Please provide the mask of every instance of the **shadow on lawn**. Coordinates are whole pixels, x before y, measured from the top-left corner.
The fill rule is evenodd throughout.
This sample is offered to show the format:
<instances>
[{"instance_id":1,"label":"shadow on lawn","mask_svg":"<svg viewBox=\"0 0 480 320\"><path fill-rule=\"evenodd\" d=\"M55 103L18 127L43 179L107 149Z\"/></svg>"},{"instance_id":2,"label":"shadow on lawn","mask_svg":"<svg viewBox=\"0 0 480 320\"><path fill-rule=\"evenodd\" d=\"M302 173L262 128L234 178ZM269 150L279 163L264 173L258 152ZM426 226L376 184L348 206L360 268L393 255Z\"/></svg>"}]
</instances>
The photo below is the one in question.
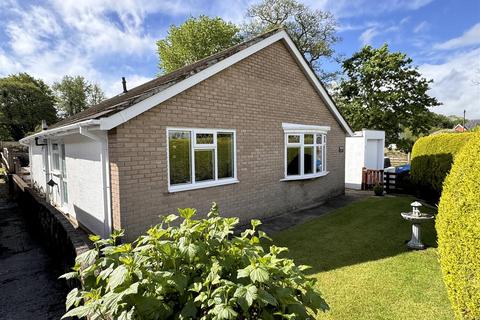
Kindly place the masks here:
<instances>
[{"instance_id":1,"label":"shadow on lawn","mask_svg":"<svg viewBox=\"0 0 480 320\"><path fill-rule=\"evenodd\" d=\"M411 224L400 217L400 212L410 211L410 203L415 199L407 196L398 196L396 197L377 197L367 199L337 210L327 215L284 231L274 236L275 245L289 247L288 256L294 259L297 264L305 264L313 267L306 272L311 274L334 269L359 263L376 260L397 255L409 251L406 247L406 243L411 237ZM422 228L422 240L427 246L436 247L436 237L433 221L424 224ZM422 207L422 212L434 212L430 208Z\"/></svg>"}]
</instances>

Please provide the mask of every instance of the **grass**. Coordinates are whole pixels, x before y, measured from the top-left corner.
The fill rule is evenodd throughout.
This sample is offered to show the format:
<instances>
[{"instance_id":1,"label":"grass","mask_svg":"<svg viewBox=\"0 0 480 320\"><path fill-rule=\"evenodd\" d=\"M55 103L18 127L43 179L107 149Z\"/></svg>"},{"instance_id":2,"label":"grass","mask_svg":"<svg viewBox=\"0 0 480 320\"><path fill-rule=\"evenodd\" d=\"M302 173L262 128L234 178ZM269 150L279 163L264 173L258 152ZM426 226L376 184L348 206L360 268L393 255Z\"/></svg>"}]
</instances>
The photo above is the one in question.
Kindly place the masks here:
<instances>
[{"instance_id":1,"label":"grass","mask_svg":"<svg viewBox=\"0 0 480 320\"><path fill-rule=\"evenodd\" d=\"M425 224L423 228L423 241L430 247L422 251L409 251L404 244L410 237L410 224L401 218L400 212L409 210L413 197L377 197L368 199L337 210L325 216L276 234L274 238L276 245L289 247L289 256L295 259L296 263L309 265L313 268L307 271L311 276L317 278L319 289L331 308L318 319L454 319L442 279L437 255L435 230L433 222ZM422 211L433 211L424 207Z\"/></svg>"}]
</instances>

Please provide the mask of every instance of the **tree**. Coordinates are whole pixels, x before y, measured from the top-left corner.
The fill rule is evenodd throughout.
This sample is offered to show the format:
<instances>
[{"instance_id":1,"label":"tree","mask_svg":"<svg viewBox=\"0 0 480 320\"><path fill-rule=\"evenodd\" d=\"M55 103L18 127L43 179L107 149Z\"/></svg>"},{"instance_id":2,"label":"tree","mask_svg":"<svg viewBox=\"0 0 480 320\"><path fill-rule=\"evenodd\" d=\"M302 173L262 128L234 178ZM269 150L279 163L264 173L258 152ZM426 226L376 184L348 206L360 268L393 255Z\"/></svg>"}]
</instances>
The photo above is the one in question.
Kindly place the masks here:
<instances>
[{"instance_id":1,"label":"tree","mask_svg":"<svg viewBox=\"0 0 480 320\"><path fill-rule=\"evenodd\" d=\"M432 81L422 77L416 68L412 66L412 59L399 52L390 52L386 44L376 50L370 46L366 46L350 58L343 61L342 66L345 77L336 89L335 94L336 101L340 109L354 130L359 130L363 128L385 130L387 144L400 142L400 134L406 127L410 130L412 135L417 136L427 133L435 123L429 108L440 105L436 98L428 96L427 92Z\"/></svg>"},{"instance_id":2,"label":"tree","mask_svg":"<svg viewBox=\"0 0 480 320\"><path fill-rule=\"evenodd\" d=\"M247 16L251 19L243 28L246 35L253 35L268 31L278 27L284 27L288 32L294 42L309 64L324 81L331 79L335 74L325 72L321 67L320 61L322 57L330 59L334 57L333 45L341 39L336 34L336 29L337 25L334 16L329 12L318 10L314 10L295 0L262 0L260 3L252 5L247 11Z\"/></svg>"},{"instance_id":3,"label":"tree","mask_svg":"<svg viewBox=\"0 0 480 320\"><path fill-rule=\"evenodd\" d=\"M160 60L159 67L163 73L168 73L218 52L240 42L241 38L238 33L240 29L233 24L225 21L218 17L212 18L203 15L197 18L192 17L179 26L170 26L168 33L165 39L157 41L158 52Z\"/></svg>"},{"instance_id":4,"label":"tree","mask_svg":"<svg viewBox=\"0 0 480 320\"><path fill-rule=\"evenodd\" d=\"M53 123L57 121L56 111L54 107L54 97L50 88L41 79L36 79L25 73L18 73L20 74L11 75L0 79L0 139L5 140L18 140L24 137L28 133L34 131L36 127L40 125L41 120L45 120L49 123Z\"/></svg>"},{"instance_id":5,"label":"tree","mask_svg":"<svg viewBox=\"0 0 480 320\"><path fill-rule=\"evenodd\" d=\"M95 83L91 83L82 76L67 76L69 75L63 77L60 82L55 82L52 87L56 97L56 105L60 115L63 117L69 117L88 108L89 106L97 104L106 98L99 85Z\"/></svg>"}]
</instances>

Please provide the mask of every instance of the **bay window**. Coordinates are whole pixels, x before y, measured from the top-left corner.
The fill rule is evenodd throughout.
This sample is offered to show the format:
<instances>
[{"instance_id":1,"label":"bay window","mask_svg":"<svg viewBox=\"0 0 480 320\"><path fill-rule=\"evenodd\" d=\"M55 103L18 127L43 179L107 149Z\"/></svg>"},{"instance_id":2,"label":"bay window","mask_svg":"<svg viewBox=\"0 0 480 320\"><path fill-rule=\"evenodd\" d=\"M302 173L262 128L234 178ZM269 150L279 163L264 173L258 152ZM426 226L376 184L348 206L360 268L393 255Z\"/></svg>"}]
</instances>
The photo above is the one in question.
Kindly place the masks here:
<instances>
[{"instance_id":1,"label":"bay window","mask_svg":"<svg viewBox=\"0 0 480 320\"><path fill-rule=\"evenodd\" d=\"M221 185L238 182L236 179L235 146L235 130L211 129L180 129L172 128L167 130L168 143L169 177L169 191L172 192Z\"/></svg>"},{"instance_id":2,"label":"bay window","mask_svg":"<svg viewBox=\"0 0 480 320\"><path fill-rule=\"evenodd\" d=\"M283 127L285 135L285 178L282 180L291 180L306 179L318 177L328 174L326 166L326 155L327 133L330 129L328 126L319 126L303 125L284 123Z\"/></svg>"}]
</instances>

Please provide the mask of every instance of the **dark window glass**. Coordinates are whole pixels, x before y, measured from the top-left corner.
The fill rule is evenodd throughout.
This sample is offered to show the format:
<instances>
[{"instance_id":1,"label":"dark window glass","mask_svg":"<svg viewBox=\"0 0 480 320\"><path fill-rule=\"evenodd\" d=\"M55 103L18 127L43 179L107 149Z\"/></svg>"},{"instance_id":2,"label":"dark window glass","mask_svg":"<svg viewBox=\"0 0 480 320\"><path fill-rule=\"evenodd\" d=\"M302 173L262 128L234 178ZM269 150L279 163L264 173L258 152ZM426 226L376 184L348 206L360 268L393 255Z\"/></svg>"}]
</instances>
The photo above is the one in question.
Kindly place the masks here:
<instances>
[{"instance_id":1,"label":"dark window glass","mask_svg":"<svg viewBox=\"0 0 480 320\"><path fill-rule=\"evenodd\" d=\"M169 131L169 154L170 176L170 185L186 183L191 183L190 153L191 145L191 139L190 132L186 131Z\"/></svg>"},{"instance_id":2,"label":"dark window glass","mask_svg":"<svg viewBox=\"0 0 480 320\"><path fill-rule=\"evenodd\" d=\"M214 150L195 150L195 181L198 182L198 181L213 180L214 178Z\"/></svg>"},{"instance_id":3,"label":"dark window glass","mask_svg":"<svg viewBox=\"0 0 480 320\"><path fill-rule=\"evenodd\" d=\"M300 173L300 148L298 147L288 147L287 150L287 175L299 175Z\"/></svg>"},{"instance_id":4,"label":"dark window glass","mask_svg":"<svg viewBox=\"0 0 480 320\"><path fill-rule=\"evenodd\" d=\"M233 177L234 167L233 133L217 133L217 142L218 164L218 179L225 178L229 178Z\"/></svg>"},{"instance_id":5,"label":"dark window glass","mask_svg":"<svg viewBox=\"0 0 480 320\"><path fill-rule=\"evenodd\" d=\"M304 147L304 174L310 174L314 172L314 147Z\"/></svg>"}]
</instances>

